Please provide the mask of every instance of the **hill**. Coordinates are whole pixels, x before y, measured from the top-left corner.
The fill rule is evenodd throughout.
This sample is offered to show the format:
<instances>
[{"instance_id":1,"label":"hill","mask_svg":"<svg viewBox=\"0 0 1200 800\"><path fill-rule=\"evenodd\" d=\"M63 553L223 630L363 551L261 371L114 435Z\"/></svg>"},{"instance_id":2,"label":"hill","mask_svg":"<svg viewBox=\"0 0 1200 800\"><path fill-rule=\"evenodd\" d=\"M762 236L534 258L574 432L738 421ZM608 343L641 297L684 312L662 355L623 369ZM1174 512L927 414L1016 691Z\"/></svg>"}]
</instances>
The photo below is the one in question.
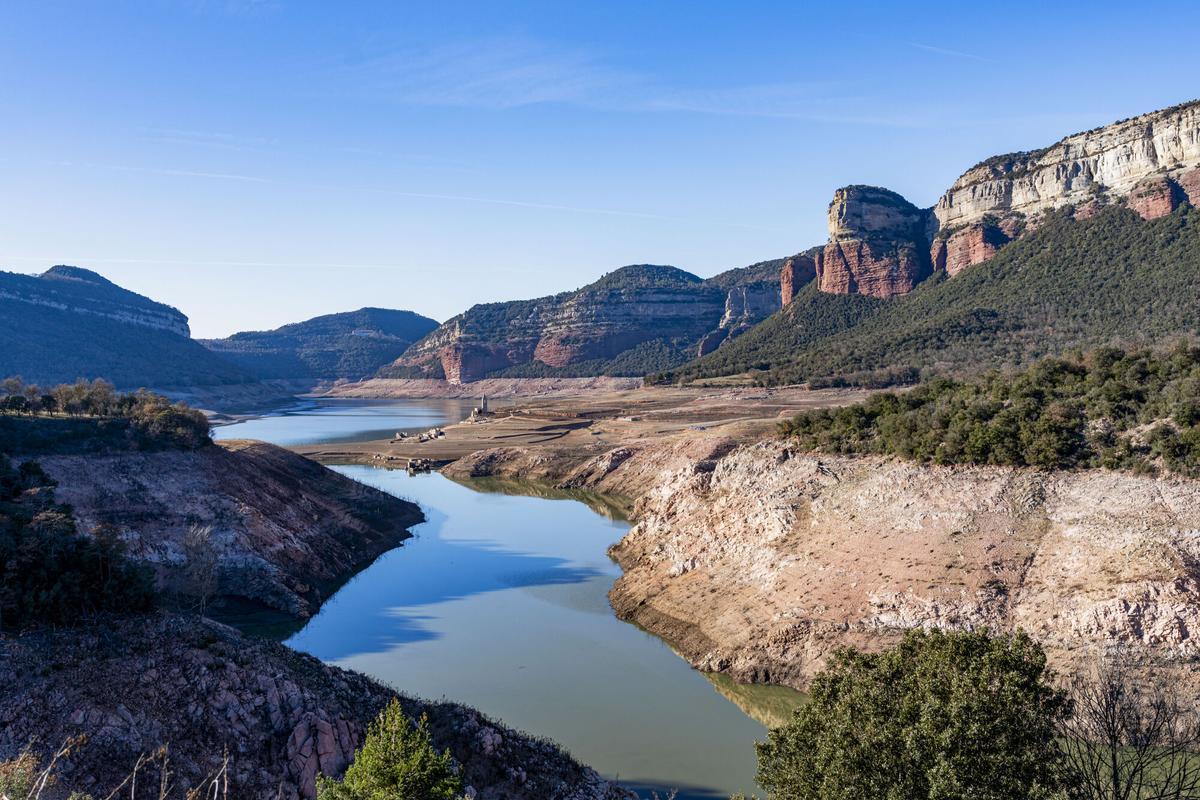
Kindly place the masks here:
<instances>
[{"instance_id":1,"label":"hill","mask_svg":"<svg viewBox=\"0 0 1200 800\"><path fill-rule=\"evenodd\" d=\"M1185 204L1167 216L1147 221L1128 208L1110 207L1087 219L1075 219L1069 211L1053 212L1037 230L1016 240L988 260L952 277L936 276L907 295L884 301L861 296L821 294L810 285L788 306L729 347L680 369L655 376L660 381L692 380L748 372L761 383L870 384L897 382L925 372L965 374L987 368L1025 363L1038 358L1111 343L1145 344L1198 335L1195 307L1200 298L1200 212Z\"/></svg>"},{"instance_id":2,"label":"hill","mask_svg":"<svg viewBox=\"0 0 1200 800\"><path fill-rule=\"evenodd\" d=\"M1111 342L1142 343L1194 333L1195 327L1185 310L1196 273L1195 209L1200 203L1200 101L1194 101L1072 135L1046 148L988 158L966 171L931 208L919 208L895 192L876 186L850 185L836 190L827 212L828 243L795 256L781 271L781 293L786 309L727 346L690 363L650 377L655 381L688 381L720 378L775 383L799 381L869 385L909 381L924 371L960 373Z\"/></svg>"},{"instance_id":3,"label":"hill","mask_svg":"<svg viewBox=\"0 0 1200 800\"><path fill-rule=\"evenodd\" d=\"M779 272L783 259L729 271L707 280L671 266L633 265L623 267L576 291L533 299L477 305L443 324L378 373L381 377L444 378L455 384L491 377L639 376L670 368L718 347L722 342L749 328L780 307Z\"/></svg>"},{"instance_id":4,"label":"hill","mask_svg":"<svg viewBox=\"0 0 1200 800\"><path fill-rule=\"evenodd\" d=\"M199 340L205 347L261 379L309 380L314 382L366 378L396 359L412 345L438 327L437 321L409 311L374 308L364 308L354 311L320 316L267 331L237 333L223 339Z\"/></svg>"},{"instance_id":5,"label":"hill","mask_svg":"<svg viewBox=\"0 0 1200 800\"><path fill-rule=\"evenodd\" d=\"M47 384L71 382L79 378L105 378L124 390L144 386L167 392L179 392L211 387L244 393L256 383L253 376L190 339L187 317L178 310L122 288L90 270L59 265L38 276L0 271L0 376L21 375L27 382Z\"/></svg>"}]
</instances>

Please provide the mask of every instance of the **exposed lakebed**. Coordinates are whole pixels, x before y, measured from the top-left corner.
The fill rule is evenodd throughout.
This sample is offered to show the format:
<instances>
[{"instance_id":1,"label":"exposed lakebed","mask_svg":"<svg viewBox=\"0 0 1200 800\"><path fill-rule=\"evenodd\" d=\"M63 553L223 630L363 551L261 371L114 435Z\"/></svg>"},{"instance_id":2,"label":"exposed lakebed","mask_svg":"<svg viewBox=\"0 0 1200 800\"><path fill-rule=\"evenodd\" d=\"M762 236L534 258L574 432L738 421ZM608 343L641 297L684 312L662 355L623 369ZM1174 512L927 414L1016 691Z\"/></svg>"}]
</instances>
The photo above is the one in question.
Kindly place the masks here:
<instances>
[{"instance_id":1,"label":"exposed lakebed","mask_svg":"<svg viewBox=\"0 0 1200 800\"><path fill-rule=\"evenodd\" d=\"M330 662L368 674L409 693L467 703L517 728L551 738L602 773L639 787L680 788L680 798L725 797L735 791L753 791L754 741L765 737L762 721L776 719L797 694L774 687L747 687L694 671L661 640L615 618L605 595L620 571L605 552L629 527L617 514L599 514L611 505L554 497L551 491L523 497L512 484L456 483L439 474L415 475L359 465L334 466L346 476L420 503L429 520L415 529L415 538L383 556L339 590L287 644ZM258 438L283 444L326 443L374 438L458 421L468 409L453 403L414 401L362 402L321 402L217 429L217 438Z\"/></svg>"}]
</instances>

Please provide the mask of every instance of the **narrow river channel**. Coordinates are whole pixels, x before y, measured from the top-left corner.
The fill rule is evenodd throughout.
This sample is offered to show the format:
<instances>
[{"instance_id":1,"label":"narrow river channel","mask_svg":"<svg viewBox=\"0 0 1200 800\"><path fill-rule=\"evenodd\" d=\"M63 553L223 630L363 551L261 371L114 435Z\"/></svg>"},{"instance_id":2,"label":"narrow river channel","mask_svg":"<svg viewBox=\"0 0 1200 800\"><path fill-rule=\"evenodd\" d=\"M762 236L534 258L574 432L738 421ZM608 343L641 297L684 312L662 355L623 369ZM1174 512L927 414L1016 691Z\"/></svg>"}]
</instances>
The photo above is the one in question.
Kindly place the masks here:
<instances>
[{"instance_id":1,"label":"narrow river channel","mask_svg":"<svg viewBox=\"0 0 1200 800\"><path fill-rule=\"evenodd\" d=\"M766 736L763 721L782 718L800 695L778 687L746 687L692 670L663 641L615 618L605 595L620 571L605 552L628 528L627 521L600 513L606 506L489 480L462 485L437 474L420 475L356 465L333 467L351 478L419 503L429 520L414 530L415 538L386 554L339 590L287 644L331 663L364 672L404 692L470 704L516 728L551 738L605 775L641 789L679 790L679 798L723 798L736 791L754 792L754 742ZM380 438L399 430L421 430L461 419L469 409L457 402L422 401L354 402L323 402L216 429L216 439L255 438L283 444L322 443Z\"/></svg>"}]
</instances>

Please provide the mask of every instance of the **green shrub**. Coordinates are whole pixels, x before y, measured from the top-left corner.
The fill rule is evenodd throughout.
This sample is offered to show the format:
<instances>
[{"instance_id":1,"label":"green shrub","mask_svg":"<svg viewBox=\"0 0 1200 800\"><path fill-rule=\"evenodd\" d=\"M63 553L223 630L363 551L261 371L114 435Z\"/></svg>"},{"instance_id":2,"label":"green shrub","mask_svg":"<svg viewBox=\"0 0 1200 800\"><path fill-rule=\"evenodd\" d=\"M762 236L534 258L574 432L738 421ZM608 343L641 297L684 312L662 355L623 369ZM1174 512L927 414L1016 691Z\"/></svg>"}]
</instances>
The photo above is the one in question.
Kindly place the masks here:
<instances>
[{"instance_id":1,"label":"green shrub","mask_svg":"<svg viewBox=\"0 0 1200 800\"><path fill-rule=\"evenodd\" d=\"M1161 467L1190 476L1200 476L1200 349L1182 344L1165 353L1101 348L1087 355L1044 359L1021 371L992 371L969 383L945 378L928 379L907 393L880 392L859 405L804 413L781 425L781 431L807 449L838 453L877 453L941 464L964 463L1055 468L1102 467L1154 471Z\"/></svg>"},{"instance_id":2,"label":"green shrub","mask_svg":"<svg viewBox=\"0 0 1200 800\"><path fill-rule=\"evenodd\" d=\"M318 800L455 800L462 795L463 785L449 752L438 753L432 745L426 718L414 725L404 713L398 701L393 699L370 727L363 745L357 752L353 762L340 781L322 776L318 779Z\"/></svg>"},{"instance_id":3,"label":"green shrub","mask_svg":"<svg viewBox=\"0 0 1200 800\"><path fill-rule=\"evenodd\" d=\"M1056 726L1069 708L1065 695L1049 686L1042 649L1023 633L993 638L983 633L910 632L898 646L873 656L850 649L839 650L813 683L810 702L798 709L789 723L770 732L767 741L758 745L758 782L773 800L1028 800L1058 797L1061 775L1055 741Z\"/></svg>"}]
</instances>

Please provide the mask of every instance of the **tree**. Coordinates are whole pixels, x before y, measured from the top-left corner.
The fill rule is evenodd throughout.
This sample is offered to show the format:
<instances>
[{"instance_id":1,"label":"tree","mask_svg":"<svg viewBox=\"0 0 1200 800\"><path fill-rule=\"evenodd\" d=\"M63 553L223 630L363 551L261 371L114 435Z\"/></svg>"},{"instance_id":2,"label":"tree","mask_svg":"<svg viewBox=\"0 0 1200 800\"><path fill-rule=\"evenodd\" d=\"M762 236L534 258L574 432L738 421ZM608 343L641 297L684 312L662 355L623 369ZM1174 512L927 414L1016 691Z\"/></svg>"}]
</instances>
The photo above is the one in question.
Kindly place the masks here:
<instances>
[{"instance_id":1,"label":"tree","mask_svg":"<svg viewBox=\"0 0 1200 800\"><path fill-rule=\"evenodd\" d=\"M449 751L438 754L432 744L427 721L424 715L415 726L404 713L398 701L394 698L371 725L365 740L341 782L321 775L318 780L318 800L458 800L464 787Z\"/></svg>"},{"instance_id":2,"label":"tree","mask_svg":"<svg viewBox=\"0 0 1200 800\"><path fill-rule=\"evenodd\" d=\"M219 589L219 555L212 539L212 530L210 526L193 525L184 537L183 546L185 560L184 567L184 574L186 582L186 592L195 600L200 614L204 614L210 601Z\"/></svg>"},{"instance_id":3,"label":"tree","mask_svg":"<svg viewBox=\"0 0 1200 800\"><path fill-rule=\"evenodd\" d=\"M1060 796L1059 756L1054 741L1056 727L1069 707L1066 696L1049 685L1044 653L1025 633L995 637L979 632L909 632L898 646L876 655L849 649L839 650L813 682L810 702L798 709L790 723L770 732L767 741L758 745L758 783L776 800L1030 800Z\"/></svg>"},{"instance_id":4,"label":"tree","mask_svg":"<svg viewBox=\"0 0 1200 800\"><path fill-rule=\"evenodd\" d=\"M1157 681L1148 686L1136 679L1126 658L1115 656L1102 660L1091 675L1077 681L1072 694L1074 714L1061 725L1060 740L1069 774L1079 796L1092 800L1193 800L1200 797L1200 716L1192 705L1186 704L1175 689Z\"/></svg>"}]
</instances>

